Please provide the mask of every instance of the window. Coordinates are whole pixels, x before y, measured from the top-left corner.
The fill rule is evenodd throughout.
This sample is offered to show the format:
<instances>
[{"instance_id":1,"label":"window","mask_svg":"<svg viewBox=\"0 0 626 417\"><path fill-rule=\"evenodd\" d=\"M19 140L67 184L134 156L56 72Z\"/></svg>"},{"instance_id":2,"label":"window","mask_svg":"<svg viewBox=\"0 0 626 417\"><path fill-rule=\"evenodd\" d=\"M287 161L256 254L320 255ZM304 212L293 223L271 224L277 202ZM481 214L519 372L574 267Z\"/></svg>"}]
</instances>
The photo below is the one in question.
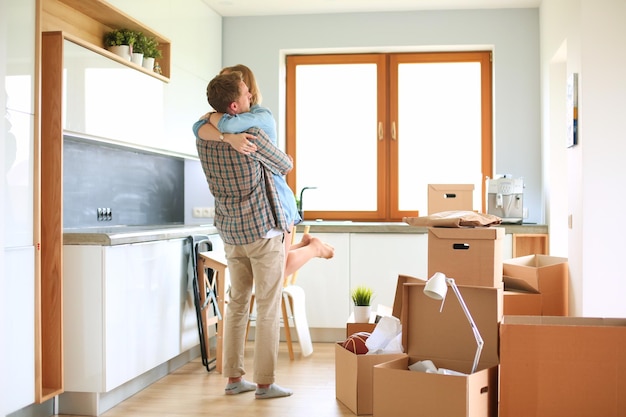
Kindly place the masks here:
<instances>
[{"instance_id":1,"label":"window","mask_svg":"<svg viewBox=\"0 0 626 417\"><path fill-rule=\"evenodd\" d=\"M403 216L427 215L427 184L475 184L474 208L484 211L484 187L486 176L492 177L492 133L491 52L384 54L326 55L287 56L286 150L295 160L294 169L287 177L288 183L297 194L304 187L317 187L303 194L303 207L306 219L377 221L401 221Z\"/></svg>"}]
</instances>

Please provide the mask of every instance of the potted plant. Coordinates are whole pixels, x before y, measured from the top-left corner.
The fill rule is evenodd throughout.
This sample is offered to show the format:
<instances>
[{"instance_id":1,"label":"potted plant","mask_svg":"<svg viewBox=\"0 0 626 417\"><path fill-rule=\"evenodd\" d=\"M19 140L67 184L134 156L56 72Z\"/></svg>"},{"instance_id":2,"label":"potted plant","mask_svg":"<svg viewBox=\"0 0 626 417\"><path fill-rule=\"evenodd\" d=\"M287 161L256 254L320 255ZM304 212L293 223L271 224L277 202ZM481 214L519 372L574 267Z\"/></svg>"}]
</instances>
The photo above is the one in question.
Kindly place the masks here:
<instances>
[{"instance_id":1,"label":"potted plant","mask_svg":"<svg viewBox=\"0 0 626 417\"><path fill-rule=\"evenodd\" d=\"M369 287L363 285L359 285L352 290L351 295L352 300L354 304L354 319L356 323L368 323L370 319L371 311L371 301L373 297L373 290Z\"/></svg>"},{"instance_id":2,"label":"potted plant","mask_svg":"<svg viewBox=\"0 0 626 417\"><path fill-rule=\"evenodd\" d=\"M144 57L148 42L148 37L144 33L140 32L135 32L135 40L132 49L132 56L131 61L136 64L142 66Z\"/></svg>"},{"instance_id":3,"label":"potted plant","mask_svg":"<svg viewBox=\"0 0 626 417\"><path fill-rule=\"evenodd\" d=\"M115 29L106 33L105 33L103 41L106 49L117 55L129 60L131 59L132 50L137 38L136 32L126 29Z\"/></svg>"},{"instance_id":4,"label":"potted plant","mask_svg":"<svg viewBox=\"0 0 626 417\"><path fill-rule=\"evenodd\" d=\"M143 67L152 71L154 68L155 59L162 58L162 53L159 48L159 44L155 37L145 37L145 39L142 39L143 44L142 45L143 52L144 54Z\"/></svg>"}]
</instances>

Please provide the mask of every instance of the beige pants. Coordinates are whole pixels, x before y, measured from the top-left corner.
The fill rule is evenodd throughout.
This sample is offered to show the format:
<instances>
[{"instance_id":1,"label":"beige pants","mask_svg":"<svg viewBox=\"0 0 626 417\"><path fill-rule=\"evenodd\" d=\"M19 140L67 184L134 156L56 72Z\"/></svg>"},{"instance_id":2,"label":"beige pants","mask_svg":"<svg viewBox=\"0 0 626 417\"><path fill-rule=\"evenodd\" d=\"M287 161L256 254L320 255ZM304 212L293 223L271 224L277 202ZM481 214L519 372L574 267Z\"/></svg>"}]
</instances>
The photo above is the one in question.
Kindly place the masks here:
<instances>
[{"instance_id":1,"label":"beige pants","mask_svg":"<svg viewBox=\"0 0 626 417\"><path fill-rule=\"evenodd\" d=\"M269 239L261 239L249 245L224 245L231 283L229 302L227 306L224 342L224 354L223 375L230 378L242 376L246 373L244 367L245 336L249 313L250 299L254 284L255 300L257 312L254 351L254 374L253 381L259 384L270 384L275 382L275 370L278 353L280 329L280 313L284 271L285 255L282 235Z\"/></svg>"}]
</instances>

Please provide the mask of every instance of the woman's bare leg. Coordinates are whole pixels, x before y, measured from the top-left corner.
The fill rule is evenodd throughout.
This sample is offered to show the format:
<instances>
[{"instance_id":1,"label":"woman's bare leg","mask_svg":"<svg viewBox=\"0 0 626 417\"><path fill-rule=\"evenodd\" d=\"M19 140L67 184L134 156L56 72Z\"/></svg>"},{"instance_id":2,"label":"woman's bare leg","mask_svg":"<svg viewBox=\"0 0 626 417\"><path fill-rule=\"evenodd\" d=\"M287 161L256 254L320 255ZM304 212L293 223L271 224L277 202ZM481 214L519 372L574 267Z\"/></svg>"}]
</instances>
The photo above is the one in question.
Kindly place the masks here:
<instances>
[{"instance_id":1,"label":"woman's bare leg","mask_svg":"<svg viewBox=\"0 0 626 417\"><path fill-rule=\"evenodd\" d=\"M310 260L317 257L318 258L331 259L334 255L334 248L320 240L319 238L309 236L306 238L309 243L305 244L300 243L292 245L287 253L285 272L286 277L294 273Z\"/></svg>"}]
</instances>

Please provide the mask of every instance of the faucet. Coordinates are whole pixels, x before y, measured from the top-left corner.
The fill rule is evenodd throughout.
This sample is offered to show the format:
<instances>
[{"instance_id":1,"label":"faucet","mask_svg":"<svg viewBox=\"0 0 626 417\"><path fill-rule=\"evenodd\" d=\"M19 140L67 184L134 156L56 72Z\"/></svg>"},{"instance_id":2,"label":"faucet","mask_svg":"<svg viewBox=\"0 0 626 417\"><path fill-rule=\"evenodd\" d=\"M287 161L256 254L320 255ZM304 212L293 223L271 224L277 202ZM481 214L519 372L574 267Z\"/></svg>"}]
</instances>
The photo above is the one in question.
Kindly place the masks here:
<instances>
[{"instance_id":1,"label":"faucet","mask_svg":"<svg viewBox=\"0 0 626 417\"><path fill-rule=\"evenodd\" d=\"M304 221L303 208L303 194L305 190L312 189L317 189L317 187L313 186L302 187L300 194L300 197L298 201L298 206L297 208L300 216Z\"/></svg>"}]
</instances>

